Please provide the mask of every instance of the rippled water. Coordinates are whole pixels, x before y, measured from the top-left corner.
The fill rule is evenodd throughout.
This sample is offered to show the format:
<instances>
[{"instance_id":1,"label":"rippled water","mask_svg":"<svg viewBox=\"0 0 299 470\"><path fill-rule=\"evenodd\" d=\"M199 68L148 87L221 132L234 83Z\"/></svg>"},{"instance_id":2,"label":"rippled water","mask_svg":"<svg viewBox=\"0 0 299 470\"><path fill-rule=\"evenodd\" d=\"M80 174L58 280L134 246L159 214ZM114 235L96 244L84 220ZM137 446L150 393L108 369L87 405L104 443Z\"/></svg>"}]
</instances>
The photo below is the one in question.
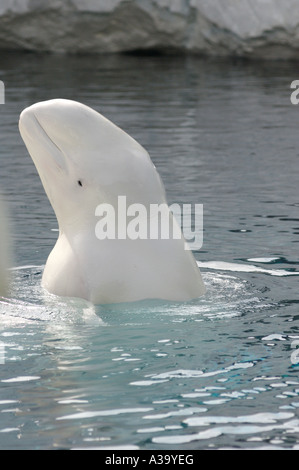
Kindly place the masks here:
<instances>
[{"instance_id":1,"label":"rippled water","mask_svg":"<svg viewBox=\"0 0 299 470\"><path fill-rule=\"evenodd\" d=\"M114 56L110 57L60 57L1 53L0 78L6 84L6 104L1 106L0 185L11 214L15 251L13 277L13 296L0 302L0 449L50 449L105 448L146 449L299 448L299 358L295 348L299 339L298 324L299 159L298 146L299 109L290 103L290 82L299 77L295 64L211 62L195 58ZM34 167L18 134L17 123L20 110L34 102L55 97L71 98L88 104L122 127L148 149L165 183L169 202L204 203L204 242L202 250L195 253L207 287L206 297L187 303L143 302L131 305L95 307L83 301L61 299L46 293L40 287L43 266L57 236L57 224Z\"/></svg>"}]
</instances>

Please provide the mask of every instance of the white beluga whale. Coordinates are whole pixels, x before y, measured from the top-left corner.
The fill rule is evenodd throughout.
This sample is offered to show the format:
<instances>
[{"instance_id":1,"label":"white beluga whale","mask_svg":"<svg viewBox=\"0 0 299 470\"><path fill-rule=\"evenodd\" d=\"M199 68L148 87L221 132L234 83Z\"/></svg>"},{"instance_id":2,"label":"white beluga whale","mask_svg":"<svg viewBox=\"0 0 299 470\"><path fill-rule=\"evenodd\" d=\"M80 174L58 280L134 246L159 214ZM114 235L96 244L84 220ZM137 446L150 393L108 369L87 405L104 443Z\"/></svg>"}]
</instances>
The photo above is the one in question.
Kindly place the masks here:
<instances>
[{"instance_id":1,"label":"white beluga whale","mask_svg":"<svg viewBox=\"0 0 299 470\"><path fill-rule=\"evenodd\" d=\"M83 298L95 304L108 304L153 299L173 301L188 301L204 294L205 288L199 269L191 251L186 249L184 238L167 205L163 184L146 150L125 132L94 110L80 103L69 100L57 99L35 104L25 109L20 116L19 126L21 135L37 169L47 195L56 215L59 228L58 239L47 261L41 283L47 291L58 296ZM161 205L166 209L167 219L177 236L157 236L156 226L161 215L150 210Z\"/></svg>"}]
</instances>

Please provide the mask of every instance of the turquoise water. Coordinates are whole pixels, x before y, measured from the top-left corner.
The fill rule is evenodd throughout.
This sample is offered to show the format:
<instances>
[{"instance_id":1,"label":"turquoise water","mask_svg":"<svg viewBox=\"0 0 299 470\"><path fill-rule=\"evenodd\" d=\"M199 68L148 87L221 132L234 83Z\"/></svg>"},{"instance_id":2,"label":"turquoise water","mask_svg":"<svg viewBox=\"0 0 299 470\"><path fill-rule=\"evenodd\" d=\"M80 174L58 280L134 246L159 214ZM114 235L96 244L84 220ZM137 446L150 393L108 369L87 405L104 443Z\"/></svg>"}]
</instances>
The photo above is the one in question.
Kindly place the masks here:
<instances>
[{"instance_id":1,"label":"turquoise water","mask_svg":"<svg viewBox=\"0 0 299 470\"><path fill-rule=\"evenodd\" d=\"M195 58L114 56L110 57L61 57L1 53L0 76L6 87L6 104L1 106L0 186L11 214L15 252L12 297L0 302L0 340L3 351L0 367L0 449L262 449L299 449L299 358L295 348L299 339L298 324L299 159L298 146L299 108L290 103L290 83L298 77L295 65L231 62L211 62ZM208 292L202 299L186 303L143 302L133 305L95 307L83 301L62 299L45 293L40 286L43 267L57 236L57 224L32 162L18 134L17 123L21 110L32 103L56 97L75 99L95 108L136 138L148 150L164 181L169 202L200 203L204 205L204 245L196 255Z\"/></svg>"}]
</instances>

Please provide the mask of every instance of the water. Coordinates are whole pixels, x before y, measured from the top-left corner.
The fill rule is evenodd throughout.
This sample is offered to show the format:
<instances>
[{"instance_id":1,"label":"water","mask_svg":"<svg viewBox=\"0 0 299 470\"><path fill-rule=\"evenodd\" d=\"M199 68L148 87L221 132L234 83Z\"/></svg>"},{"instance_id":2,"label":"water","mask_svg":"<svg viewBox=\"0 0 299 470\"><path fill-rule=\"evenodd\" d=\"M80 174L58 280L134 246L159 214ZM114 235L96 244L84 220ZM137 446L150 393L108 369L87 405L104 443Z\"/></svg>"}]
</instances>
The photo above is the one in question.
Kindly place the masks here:
<instances>
[{"instance_id":1,"label":"water","mask_svg":"<svg viewBox=\"0 0 299 470\"><path fill-rule=\"evenodd\" d=\"M298 283L299 199L298 108L290 103L290 83L298 77L297 65L285 63L212 62L196 58L154 56L68 57L1 53L0 78L6 84L6 104L1 106L0 185L11 214L15 251L12 298L0 302L0 449L7 449L265 449L299 449L299 359L296 350L298 339ZM204 203L204 243L200 252L195 252L207 287L206 297L184 304L156 302L117 306L95 307L83 301L60 299L45 293L40 286L42 270L57 235L57 224L34 167L18 134L17 123L20 110L34 102L57 97L75 99L95 108L124 129L148 149L164 181L169 202Z\"/></svg>"}]
</instances>

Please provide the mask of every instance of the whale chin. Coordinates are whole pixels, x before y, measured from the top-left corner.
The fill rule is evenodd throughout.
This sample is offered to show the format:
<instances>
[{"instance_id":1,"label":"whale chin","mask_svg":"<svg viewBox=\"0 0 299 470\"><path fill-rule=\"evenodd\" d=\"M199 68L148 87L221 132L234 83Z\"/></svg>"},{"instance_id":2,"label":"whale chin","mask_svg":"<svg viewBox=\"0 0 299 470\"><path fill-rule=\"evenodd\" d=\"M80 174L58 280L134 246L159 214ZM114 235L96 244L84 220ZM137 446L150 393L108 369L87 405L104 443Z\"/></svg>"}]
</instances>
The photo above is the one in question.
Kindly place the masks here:
<instances>
[{"instance_id":1,"label":"whale chin","mask_svg":"<svg viewBox=\"0 0 299 470\"><path fill-rule=\"evenodd\" d=\"M199 297L205 293L205 286L191 250L187 250L184 238L178 225L174 222L177 237L137 237L124 236L112 238L97 236L97 206L102 203L112 207L112 214L117 211L116 202L123 196L131 208L143 206L147 211L153 204L166 206L166 216L173 219L166 201L164 186L146 150L131 137L100 114L83 104L68 100L56 99L32 105L21 113L19 126L21 135L36 167L59 222L59 237L46 263L42 283L45 289L56 296L79 297L97 304L132 302L148 299L156 299L170 301L186 301ZM118 228L123 232L125 221L120 215L115 222Z\"/></svg>"}]
</instances>

